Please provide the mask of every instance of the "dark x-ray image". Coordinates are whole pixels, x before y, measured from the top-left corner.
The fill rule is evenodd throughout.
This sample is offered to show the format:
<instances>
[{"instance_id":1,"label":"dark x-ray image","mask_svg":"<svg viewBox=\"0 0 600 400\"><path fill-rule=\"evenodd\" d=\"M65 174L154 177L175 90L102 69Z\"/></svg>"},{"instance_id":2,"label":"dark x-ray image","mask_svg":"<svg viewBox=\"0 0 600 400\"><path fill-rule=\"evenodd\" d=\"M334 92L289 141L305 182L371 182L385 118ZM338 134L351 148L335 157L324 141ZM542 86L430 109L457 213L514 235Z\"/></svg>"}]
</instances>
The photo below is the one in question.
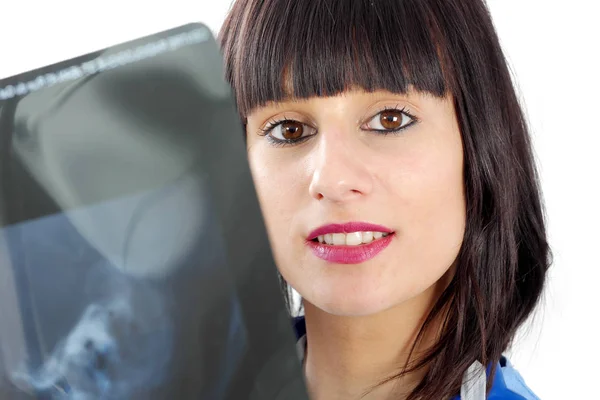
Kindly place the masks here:
<instances>
[{"instance_id":1,"label":"dark x-ray image","mask_svg":"<svg viewBox=\"0 0 600 400\"><path fill-rule=\"evenodd\" d=\"M243 131L228 87L222 78L220 52L209 29L202 24L190 24L0 81L0 400L41 399L47 400L204 399L307 399L290 318L287 312L247 162Z\"/></svg>"}]
</instances>

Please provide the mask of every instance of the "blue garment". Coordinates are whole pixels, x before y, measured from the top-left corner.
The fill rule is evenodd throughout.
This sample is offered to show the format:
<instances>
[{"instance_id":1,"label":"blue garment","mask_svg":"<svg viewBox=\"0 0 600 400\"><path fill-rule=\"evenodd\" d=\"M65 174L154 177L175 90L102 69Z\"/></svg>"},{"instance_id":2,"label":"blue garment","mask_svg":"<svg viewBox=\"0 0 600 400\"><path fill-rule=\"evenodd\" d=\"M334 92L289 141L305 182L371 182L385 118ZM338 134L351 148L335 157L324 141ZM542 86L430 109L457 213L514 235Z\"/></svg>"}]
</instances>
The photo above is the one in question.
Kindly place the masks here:
<instances>
[{"instance_id":1,"label":"blue garment","mask_svg":"<svg viewBox=\"0 0 600 400\"><path fill-rule=\"evenodd\" d=\"M492 388L487 398L489 400L540 400L527 386L518 371L514 369L510 362L506 357L502 357L497 366L494 377ZM293 319L293 324L297 339L299 340L306 335L306 327L304 317L298 317ZM452 400L461 400L460 395L456 395ZM489 374L491 370L488 366L487 373Z\"/></svg>"}]
</instances>

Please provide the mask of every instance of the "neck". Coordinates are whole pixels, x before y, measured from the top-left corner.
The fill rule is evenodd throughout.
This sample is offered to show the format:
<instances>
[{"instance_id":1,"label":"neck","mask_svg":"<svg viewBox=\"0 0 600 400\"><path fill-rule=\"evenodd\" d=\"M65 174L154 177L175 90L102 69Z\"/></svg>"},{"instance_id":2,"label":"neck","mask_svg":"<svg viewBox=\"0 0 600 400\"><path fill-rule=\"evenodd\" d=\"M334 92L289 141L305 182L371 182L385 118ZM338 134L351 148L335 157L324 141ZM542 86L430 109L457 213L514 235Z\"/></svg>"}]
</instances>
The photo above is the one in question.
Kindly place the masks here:
<instances>
[{"instance_id":1,"label":"neck","mask_svg":"<svg viewBox=\"0 0 600 400\"><path fill-rule=\"evenodd\" d=\"M391 380L380 386L376 385L401 372L406 363L418 333L439 293L434 287L418 297L375 315L356 317L338 316L327 313L305 301L305 315L307 331L307 352L305 362L305 374L311 397L316 400L359 399L387 399L393 395L395 399L405 397L423 377L427 370L418 370ZM415 348L410 360L412 361L433 344L439 326L433 323Z\"/></svg>"}]
</instances>

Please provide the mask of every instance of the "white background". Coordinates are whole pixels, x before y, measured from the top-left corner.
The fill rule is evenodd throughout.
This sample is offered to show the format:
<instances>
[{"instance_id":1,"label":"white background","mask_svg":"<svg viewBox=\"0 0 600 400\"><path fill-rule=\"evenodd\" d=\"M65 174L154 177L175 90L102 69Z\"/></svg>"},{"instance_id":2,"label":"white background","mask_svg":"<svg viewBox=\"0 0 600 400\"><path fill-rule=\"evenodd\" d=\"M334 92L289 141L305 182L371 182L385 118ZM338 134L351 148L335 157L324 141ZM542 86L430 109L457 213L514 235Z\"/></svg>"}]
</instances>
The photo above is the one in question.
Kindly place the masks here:
<instances>
[{"instance_id":1,"label":"white background","mask_svg":"<svg viewBox=\"0 0 600 400\"><path fill-rule=\"evenodd\" d=\"M600 356L599 299L600 263L597 251L600 247L600 218L597 206L600 200L600 100L600 63L598 56L600 33L599 12L596 0L489 0L491 12L518 83L532 129L541 171L549 221L549 231L555 259L543 305L532 324L523 331L510 355L512 361L541 399L600 399L596 378ZM58 0L45 2L5 0L0 9L0 78L80 55L141 36L190 22L201 21L217 32L229 6L229 0L172 0L165 2L104 0L99 2Z\"/></svg>"}]
</instances>

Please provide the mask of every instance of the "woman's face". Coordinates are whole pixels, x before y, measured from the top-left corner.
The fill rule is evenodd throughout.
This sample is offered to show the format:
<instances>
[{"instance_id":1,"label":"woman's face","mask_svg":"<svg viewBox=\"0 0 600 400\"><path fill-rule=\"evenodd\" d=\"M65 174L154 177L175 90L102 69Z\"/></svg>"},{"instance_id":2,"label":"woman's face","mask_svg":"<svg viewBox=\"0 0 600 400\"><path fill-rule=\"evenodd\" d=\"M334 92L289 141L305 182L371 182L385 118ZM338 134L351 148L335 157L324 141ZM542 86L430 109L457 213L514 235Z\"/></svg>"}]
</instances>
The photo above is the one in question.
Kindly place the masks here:
<instances>
[{"instance_id":1,"label":"woman's face","mask_svg":"<svg viewBox=\"0 0 600 400\"><path fill-rule=\"evenodd\" d=\"M451 97L443 99L412 91L405 96L378 90L375 94L353 89L338 96L275 103L253 110L248 117L247 131L249 160L278 268L285 279L306 301L327 312L339 315L365 315L377 313L416 297L431 288L451 267L461 246L465 227L465 209L462 142Z\"/></svg>"}]
</instances>

